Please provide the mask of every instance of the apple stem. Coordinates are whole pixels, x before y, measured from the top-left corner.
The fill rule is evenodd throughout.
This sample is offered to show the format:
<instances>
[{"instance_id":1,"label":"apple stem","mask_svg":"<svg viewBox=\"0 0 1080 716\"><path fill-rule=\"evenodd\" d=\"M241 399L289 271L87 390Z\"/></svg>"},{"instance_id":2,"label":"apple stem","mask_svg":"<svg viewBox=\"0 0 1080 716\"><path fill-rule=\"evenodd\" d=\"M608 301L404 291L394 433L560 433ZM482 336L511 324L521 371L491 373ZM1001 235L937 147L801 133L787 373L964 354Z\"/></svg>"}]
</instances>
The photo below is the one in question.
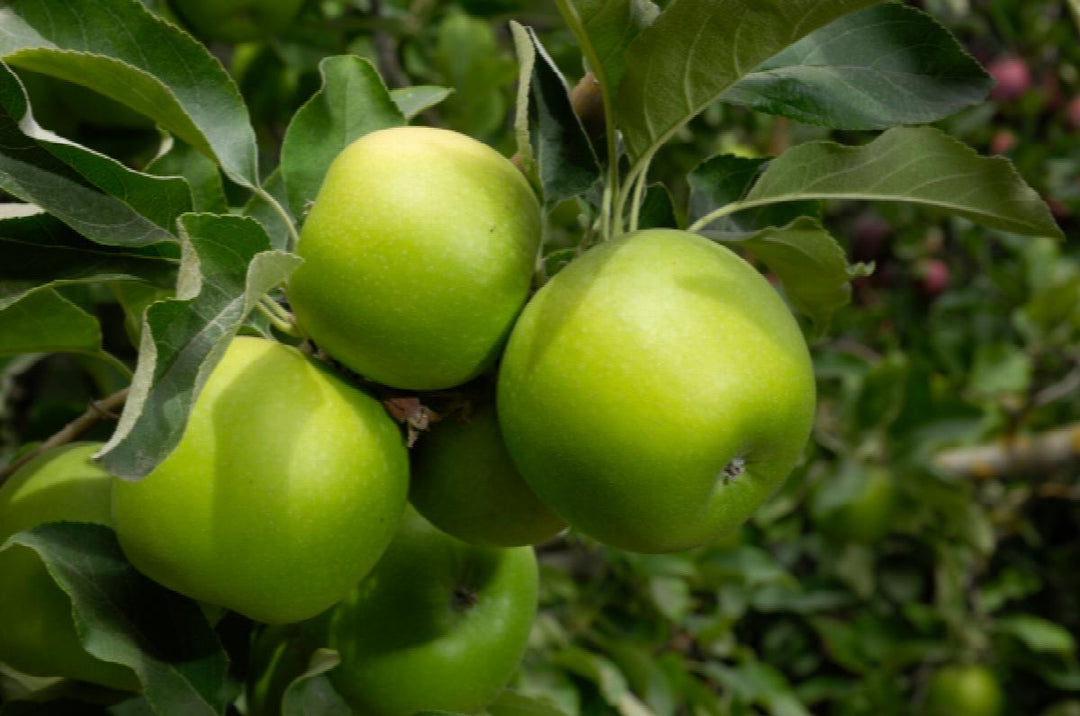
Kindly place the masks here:
<instances>
[{"instance_id":1,"label":"apple stem","mask_svg":"<svg viewBox=\"0 0 1080 716\"><path fill-rule=\"evenodd\" d=\"M96 401L91 401L89 406L85 412L35 448L27 452L17 459L13 461L0 471L0 486L22 466L43 452L66 444L76 439L96 423L103 418L115 418L113 411L124 405L128 394L127 387L103 399Z\"/></svg>"},{"instance_id":2,"label":"apple stem","mask_svg":"<svg viewBox=\"0 0 1080 716\"><path fill-rule=\"evenodd\" d=\"M285 334L297 338L307 338L298 326L293 315L282 308L278 303L268 296L264 295L256 302L256 307L276 329Z\"/></svg>"}]
</instances>

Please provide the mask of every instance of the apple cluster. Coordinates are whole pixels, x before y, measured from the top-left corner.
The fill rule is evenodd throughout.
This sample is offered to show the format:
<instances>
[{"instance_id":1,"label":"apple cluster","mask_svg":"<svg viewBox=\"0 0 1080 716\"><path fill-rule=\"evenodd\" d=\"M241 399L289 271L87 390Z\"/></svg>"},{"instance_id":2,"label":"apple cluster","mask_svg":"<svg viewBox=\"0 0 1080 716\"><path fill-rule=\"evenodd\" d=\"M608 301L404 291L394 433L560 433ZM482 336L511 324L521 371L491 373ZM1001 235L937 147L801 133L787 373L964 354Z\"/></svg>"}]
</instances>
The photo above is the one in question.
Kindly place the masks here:
<instances>
[{"instance_id":1,"label":"apple cluster","mask_svg":"<svg viewBox=\"0 0 1080 716\"><path fill-rule=\"evenodd\" d=\"M673 230L638 231L592 248L532 294L542 231L541 208L532 187L513 164L484 144L448 130L411 127L377 131L354 142L333 162L304 225L297 250L304 261L286 287L300 330L344 372L280 342L236 337L204 384L177 449L142 482L114 481L89 459L96 445L72 445L29 462L0 492L0 537L58 518L111 524L129 561L144 574L179 593L271 625L301 622L299 629L266 628L257 644L248 696L250 714L274 713L283 691L311 654L289 640L338 650L342 663L327 675L356 713L397 716L424 710L476 712L492 701L518 666L537 607L537 566L532 546L569 527L618 548L646 552L683 550L707 543L742 523L791 471L808 437L814 410L814 378L802 333L783 301L760 273L734 253L697 235ZM6 579L0 587L0 611L44 617L0 622L0 660L28 673L62 675L127 689L138 688L127 668L95 659L81 649L67 600L33 557L11 549L0 553L0 569L41 585L41 599ZM410 451L383 404L357 385L379 385L421 397L452 389L467 395L467 407L435 424ZM37 494L62 487L72 498L29 509ZM62 645L42 655L40 643Z\"/></svg>"}]
</instances>

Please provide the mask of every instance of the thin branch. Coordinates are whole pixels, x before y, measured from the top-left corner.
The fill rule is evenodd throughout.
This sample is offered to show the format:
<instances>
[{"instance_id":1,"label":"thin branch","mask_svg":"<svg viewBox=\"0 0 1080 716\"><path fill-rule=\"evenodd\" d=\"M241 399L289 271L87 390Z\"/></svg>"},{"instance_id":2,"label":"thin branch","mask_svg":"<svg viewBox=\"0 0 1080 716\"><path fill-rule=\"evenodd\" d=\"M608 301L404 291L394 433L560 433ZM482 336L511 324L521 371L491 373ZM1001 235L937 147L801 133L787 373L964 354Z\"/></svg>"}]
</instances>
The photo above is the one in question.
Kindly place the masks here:
<instances>
[{"instance_id":1,"label":"thin branch","mask_svg":"<svg viewBox=\"0 0 1080 716\"><path fill-rule=\"evenodd\" d=\"M988 479L1008 477L1024 477L1041 478L1069 465L1080 461L1080 422L1025 437L1015 437L1001 440L992 444L948 450L938 454L933 461L935 467L947 473L964 478Z\"/></svg>"},{"instance_id":2,"label":"thin branch","mask_svg":"<svg viewBox=\"0 0 1080 716\"><path fill-rule=\"evenodd\" d=\"M66 444L75 440L92 427L103 418L113 418L116 410L122 407L128 394L129 389L125 388L99 401L91 401L90 405L84 413L39 445L5 467L0 473L0 486L22 466L40 454L52 449Z\"/></svg>"},{"instance_id":3,"label":"thin branch","mask_svg":"<svg viewBox=\"0 0 1080 716\"><path fill-rule=\"evenodd\" d=\"M379 68L391 89L405 87L411 84L409 79L403 70L397 56L397 51L394 39L382 28L377 27L373 34L373 41L376 51ZM382 7L381 0L370 0L370 16L377 19L382 17Z\"/></svg>"}]
</instances>

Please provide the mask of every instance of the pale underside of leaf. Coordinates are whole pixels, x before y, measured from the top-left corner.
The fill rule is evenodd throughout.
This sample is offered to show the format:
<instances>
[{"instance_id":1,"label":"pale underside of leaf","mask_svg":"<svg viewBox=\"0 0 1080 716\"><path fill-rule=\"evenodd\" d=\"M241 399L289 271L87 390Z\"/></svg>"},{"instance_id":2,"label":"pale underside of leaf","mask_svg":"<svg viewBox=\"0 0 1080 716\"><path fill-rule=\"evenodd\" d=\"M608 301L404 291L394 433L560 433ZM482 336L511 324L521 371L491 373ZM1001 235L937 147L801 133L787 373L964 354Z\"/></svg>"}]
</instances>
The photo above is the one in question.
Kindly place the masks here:
<instances>
[{"instance_id":1,"label":"pale underside of leaf","mask_svg":"<svg viewBox=\"0 0 1080 716\"><path fill-rule=\"evenodd\" d=\"M270 240L262 226L250 218L189 213L180 219L184 256L177 285L177 298L152 304L144 316L138 363L125 407L113 436L98 454L111 474L133 481L146 476L176 448L192 405L206 379L261 296L284 282L301 260L294 255L270 249Z\"/></svg>"}]
</instances>

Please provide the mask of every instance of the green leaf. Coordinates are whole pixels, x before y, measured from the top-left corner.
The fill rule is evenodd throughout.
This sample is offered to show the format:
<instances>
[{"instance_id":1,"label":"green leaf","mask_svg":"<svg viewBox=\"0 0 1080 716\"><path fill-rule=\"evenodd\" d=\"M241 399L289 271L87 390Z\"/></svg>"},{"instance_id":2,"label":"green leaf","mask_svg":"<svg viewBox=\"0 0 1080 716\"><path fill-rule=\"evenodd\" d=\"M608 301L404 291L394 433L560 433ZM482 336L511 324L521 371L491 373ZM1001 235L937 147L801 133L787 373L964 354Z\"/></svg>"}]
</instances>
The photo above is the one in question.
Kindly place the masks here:
<instances>
[{"instance_id":1,"label":"green leaf","mask_svg":"<svg viewBox=\"0 0 1080 716\"><path fill-rule=\"evenodd\" d=\"M454 93L446 99L440 109L440 115L449 127L479 139L498 131L506 118L507 105L502 88L515 77L514 63L505 53L497 39L491 23L454 11L447 14L438 27L433 58L445 84L453 87Z\"/></svg>"},{"instance_id":2,"label":"green leaf","mask_svg":"<svg viewBox=\"0 0 1080 716\"><path fill-rule=\"evenodd\" d=\"M94 354L101 350L101 333L97 318L87 313L52 289L47 288L29 293L0 312L0 355L11 355L25 353L77 352Z\"/></svg>"},{"instance_id":3,"label":"green leaf","mask_svg":"<svg viewBox=\"0 0 1080 716\"><path fill-rule=\"evenodd\" d=\"M664 617L674 622L681 622L686 616L692 606L692 601L688 584L685 580L673 577L654 577L648 580L648 592L652 602Z\"/></svg>"},{"instance_id":4,"label":"green leaf","mask_svg":"<svg viewBox=\"0 0 1080 716\"><path fill-rule=\"evenodd\" d=\"M125 407L115 432L102 451L107 471L122 478L136 480L146 476L173 450L180 439L192 405L209 374L260 297L283 282L301 261L298 256L270 249L269 236L255 220L241 217L191 213L180 218L181 234L185 247L176 299L154 303L147 309L143 324L138 363Z\"/></svg>"},{"instance_id":5,"label":"green leaf","mask_svg":"<svg viewBox=\"0 0 1080 716\"><path fill-rule=\"evenodd\" d=\"M564 712L548 702L537 700L510 690L505 690L498 696L494 702L487 707L487 711L490 716L567 716Z\"/></svg>"},{"instance_id":6,"label":"green leaf","mask_svg":"<svg viewBox=\"0 0 1080 716\"><path fill-rule=\"evenodd\" d=\"M243 208L242 215L253 218L261 224L270 238L272 248L285 250L292 241L291 226L297 222L288 208L288 200L280 166L264 179L263 188L267 195L276 201L277 206L268 201L266 196L254 194ZM278 207L288 216L288 220L279 212Z\"/></svg>"},{"instance_id":7,"label":"green leaf","mask_svg":"<svg viewBox=\"0 0 1080 716\"><path fill-rule=\"evenodd\" d=\"M745 158L727 154L721 154L708 159L692 171L687 177L691 191L688 216L691 223L724 206L743 199L757 178L769 163L770 158ZM709 224L709 235L715 237L744 237L766 228L786 226L802 216L818 217L820 213L819 203L811 200L767 205L729 215Z\"/></svg>"},{"instance_id":8,"label":"green leaf","mask_svg":"<svg viewBox=\"0 0 1080 716\"><path fill-rule=\"evenodd\" d=\"M811 32L846 14L874 4L878 0L788 0L769 2L753 0L676 0L632 42L626 52L626 70L617 94L617 116L632 160L637 167L681 127L723 94L755 67Z\"/></svg>"},{"instance_id":9,"label":"green leaf","mask_svg":"<svg viewBox=\"0 0 1080 716\"><path fill-rule=\"evenodd\" d=\"M545 202L549 207L588 192L600 177L600 168L592 147L578 118L573 110L565 81L533 30L512 22L511 27L521 67L516 126L520 149L526 149L522 140L527 136L527 150L519 153L526 165L527 173L532 174L530 164L534 165Z\"/></svg>"},{"instance_id":10,"label":"green leaf","mask_svg":"<svg viewBox=\"0 0 1080 716\"><path fill-rule=\"evenodd\" d=\"M615 96L625 70L625 52L631 41L660 14L659 7L650 0L566 0L557 4L603 90L607 98ZM610 102L604 102L610 107Z\"/></svg>"},{"instance_id":11,"label":"green leaf","mask_svg":"<svg viewBox=\"0 0 1080 716\"><path fill-rule=\"evenodd\" d=\"M982 343L977 346L969 380L968 388L976 397L995 398L1007 395L1023 395L1031 384L1034 370L1031 359L1021 347L1006 343Z\"/></svg>"},{"instance_id":12,"label":"green leaf","mask_svg":"<svg viewBox=\"0 0 1080 716\"><path fill-rule=\"evenodd\" d=\"M258 186L256 144L246 108L234 82L207 49L188 34L158 18L136 0L17 0L8 0L0 10L0 55L11 64L89 87L156 120L161 126L217 161L232 180L246 187Z\"/></svg>"},{"instance_id":13,"label":"green leaf","mask_svg":"<svg viewBox=\"0 0 1080 716\"><path fill-rule=\"evenodd\" d=\"M336 650L320 648L313 653L307 670L290 683L283 695L281 709L281 716L306 716L310 714L320 716L350 716L353 712L334 688L325 674L340 664L341 658Z\"/></svg>"},{"instance_id":14,"label":"green leaf","mask_svg":"<svg viewBox=\"0 0 1080 716\"><path fill-rule=\"evenodd\" d=\"M97 243L116 245L142 245L174 239L172 232L176 217L192 208L190 191L184 179L157 177L132 170L115 160L52 134L28 118L29 103L21 82L8 65L0 62L0 188L23 201L35 204Z\"/></svg>"},{"instance_id":15,"label":"green leaf","mask_svg":"<svg viewBox=\"0 0 1080 716\"><path fill-rule=\"evenodd\" d=\"M629 689L625 677L614 663L604 657L577 647L569 647L554 654L551 659L552 663L594 683L607 703L613 706L618 706Z\"/></svg>"},{"instance_id":16,"label":"green leaf","mask_svg":"<svg viewBox=\"0 0 1080 716\"><path fill-rule=\"evenodd\" d=\"M775 716L809 716L810 712L802 705L782 672L767 664L757 661L748 661L733 667L729 667L719 663L709 663L704 666L705 673L716 681L746 706L754 705L763 707Z\"/></svg>"},{"instance_id":17,"label":"green leaf","mask_svg":"<svg viewBox=\"0 0 1080 716\"><path fill-rule=\"evenodd\" d=\"M780 114L805 123L850 130L882 129L902 124L929 123L983 101L994 82L986 72L939 22L921 11L896 3L886 3L845 16L809 35L756 68L723 96L724 100L772 114Z\"/></svg>"},{"instance_id":18,"label":"green leaf","mask_svg":"<svg viewBox=\"0 0 1080 716\"><path fill-rule=\"evenodd\" d=\"M187 143L174 139L170 148L147 165L146 172L158 176L181 176L187 181L192 197L192 209L197 212L226 213L228 209L221 177L217 166L214 162Z\"/></svg>"},{"instance_id":19,"label":"green leaf","mask_svg":"<svg viewBox=\"0 0 1080 716\"><path fill-rule=\"evenodd\" d=\"M42 287L79 283L118 281L140 281L167 288L176 284L177 261L159 255L154 249L116 248L96 244L78 235L54 218L44 214L0 220L0 311L19 300L29 292Z\"/></svg>"},{"instance_id":20,"label":"green leaf","mask_svg":"<svg viewBox=\"0 0 1080 716\"><path fill-rule=\"evenodd\" d=\"M1032 651L1055 654L1065 657L1071 657L1076 652L1076 641L1070 631L1061 625L1038 616L1027 614L1017 614L998 618L995 623L996 631L1013 636L1022 642Z\"/></svg>"},{"instance_id":21,"label":"green leaf","mask_svg":"<svg viewBox=\"0 0 1080 716\"><path fill-rule=\"evenodd\" d=\"M827 327L832 314L849 303L851 293L850 280L855 277L868 275L868 269L861 265L850 267L841 246L815 219L803 217L782 228L767 228L747 238L729 241L742 247L765 263L768 268L783 284L785 294L795 309L811 318L819 334Z\"/></svg>"},{"instance_id":22,"label":"green leaf","mask_svg":"<svg viewBox=\"0 0 1080 716\"><path fill-rule=\"evenodd\" d=\"M145 697L157 713L166 716L179 713L210 716L224 712L222 695L227 669L227 657L197 604L143 577L125 559L112 529L99 525L68 522L45 524L11 537L1 549L10 549L19 546L34 550L55 582L71 598L76 627L86 650L101 660L122 664L134 670L143 685Z\"/></svg>"},{"instance_id":23,"label":"green leaf","mask_svg":"<svg viewBox=\"0 0 1080 716\"><path fill-rule=\"evenodd\" d=\"M1023 180L1009 161L1002 157L982 158L971 148L936 128L891 128L866 145L851 147L829 142L813 142L794 147L772 161L741 204L748 208L779 202L836 199L909 202L953 213L989 227L1024 235L1064 238L1045 203Z\"/></svg>"},{"instance_id":24,"label":"green leaf","mask_svg":"<svg viewBox=\"0 0 1080 716\"><path fill-rule=\"evenodd\" d=\"M454 90L450 88L426 85L420 85L389 90L391 98L406 121L410 121L421 113L439 104L452 94Z\"/></svg>"},{"instance_id":25,"label":"green leaf","mask_svg":"<svg viewBox=\"0 0 1080 716\"><path fill-rule=\"evenodd\" d=\"M655 183L648 186L643 199L640 211L638 227L641 231L652 228L679 228L679 223L675 211L673 198L666 186L660 183Z\"/></svg>"},{"instance_id":26,"label":"green leaf","mask_svg":"<svg viewBox=\"0 0 1080 716\"><path fill-rule=\"evenodd\" d=\"M354 56L337 56L323 59L319 66L323 81L322 87L294 116L288 128L282 147L281 170L293 216L304 216L307 203L315 200L329 166L341 151L358 138L377 130L405 125L405 117L394 102L373 65L366 59Z\"/></svg>"}]
</instances>

